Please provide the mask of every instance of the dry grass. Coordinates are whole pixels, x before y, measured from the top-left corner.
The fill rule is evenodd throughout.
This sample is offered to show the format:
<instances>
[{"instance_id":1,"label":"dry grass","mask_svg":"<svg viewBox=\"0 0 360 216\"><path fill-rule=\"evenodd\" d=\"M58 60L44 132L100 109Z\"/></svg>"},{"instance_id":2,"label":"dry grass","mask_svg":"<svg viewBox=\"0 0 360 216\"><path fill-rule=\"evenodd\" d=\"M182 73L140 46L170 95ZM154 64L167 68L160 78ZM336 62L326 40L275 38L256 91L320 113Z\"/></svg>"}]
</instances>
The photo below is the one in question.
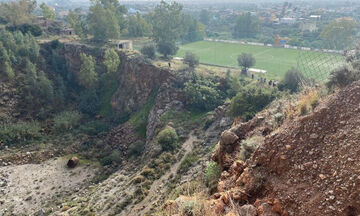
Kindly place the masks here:
<instances>
[{"instance_id":1,"label":"dry grass","mask_svg":"<svg viewBox=\"0 0 360 216\"><path fill-rule=\"evenodd\" d=\"M209 76L213 77L214 76L225 77L228 69L227 67L213 66L201 64L195 68L195 72L199 75L204 76ZM182 62L182 60L173 59L169 62L171 63L171 69L176 72L178 71L182 71L188 69L188 66ZM155 60L157 61L153 61L153 64L158 67L163 68L169 69L169 64L168 66L169 61L159 60ZM230 69L231 71L231 75L234 76L240 76L241 72L241 69Z\"/></svg>"},{"instance_id":2,"label":"dry grass","mask_svg":"<svg viewBox=\"0 0 360 216\"><path fill-rule=\"evenodd\" d=\"M319 97L318 92L319 91L310 89L310 90L305 91L305 93L300 97L298 105L298 115L305 115L314 110L314 109L319 102Z\"/></svg>"}]
</instances>

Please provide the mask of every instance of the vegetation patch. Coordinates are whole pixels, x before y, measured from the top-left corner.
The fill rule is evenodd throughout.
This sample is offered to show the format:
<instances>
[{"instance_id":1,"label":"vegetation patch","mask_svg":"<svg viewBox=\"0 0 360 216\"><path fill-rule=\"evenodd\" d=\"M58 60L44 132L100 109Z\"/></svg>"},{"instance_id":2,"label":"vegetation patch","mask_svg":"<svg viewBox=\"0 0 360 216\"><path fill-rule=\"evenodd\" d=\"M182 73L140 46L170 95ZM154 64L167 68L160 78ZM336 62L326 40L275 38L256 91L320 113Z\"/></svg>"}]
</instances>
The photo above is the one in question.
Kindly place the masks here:
<instances>
[{"instance_id":1,"label":"vegetation patch","mask_svg":"<svg viewBox=\"0 0 360 216\"><path fill-rule=\"evenodd\" d=\"M41 128L39 123L34 121L30 122L21 122L15 123L1 124L0 127L0 140L6 144L6 145L25 144L26 144L34 140L40 139L41 138L41 134L40 132Z\"/></svg>"}]
</instances>

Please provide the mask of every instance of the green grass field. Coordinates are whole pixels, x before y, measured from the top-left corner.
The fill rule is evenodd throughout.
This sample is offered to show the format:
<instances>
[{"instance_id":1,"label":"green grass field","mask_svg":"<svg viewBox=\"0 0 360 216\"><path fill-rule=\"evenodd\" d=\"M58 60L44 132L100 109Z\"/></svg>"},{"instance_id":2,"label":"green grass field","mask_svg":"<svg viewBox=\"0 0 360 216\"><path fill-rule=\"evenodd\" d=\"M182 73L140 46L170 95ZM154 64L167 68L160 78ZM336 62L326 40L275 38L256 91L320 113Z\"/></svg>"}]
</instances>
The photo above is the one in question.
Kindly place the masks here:
<instances>
[{"instance_id":1,"label":"green grass field","mask_svg":"<svg viewBox=\"0 0 360 216\"><path fill-rule=\"evenodd\" d=\"M297 68L297 62L300 52L313 54L316 52L290 49L258 46L237 44L224 43L220 42L201 41L181 46L177 54L178 57L184 57L185 53L189 51L195 53L200 59L200 63L205 63L226 66L237 67L237 57L242 53L252 53L256 60L256 64L253 68L266 70L268 72L264 76L270 79L282 79L287 70L291 69L293 67ZM315 71L304 75L316 79L317 75ZM335 56L331 54L323 54L320 55L324 55ZM314 62L312 62L311 69ZM326 70L328 74L330 71ZM313 61L313 58L309 59Z\"/></svg>"}]
</instances>

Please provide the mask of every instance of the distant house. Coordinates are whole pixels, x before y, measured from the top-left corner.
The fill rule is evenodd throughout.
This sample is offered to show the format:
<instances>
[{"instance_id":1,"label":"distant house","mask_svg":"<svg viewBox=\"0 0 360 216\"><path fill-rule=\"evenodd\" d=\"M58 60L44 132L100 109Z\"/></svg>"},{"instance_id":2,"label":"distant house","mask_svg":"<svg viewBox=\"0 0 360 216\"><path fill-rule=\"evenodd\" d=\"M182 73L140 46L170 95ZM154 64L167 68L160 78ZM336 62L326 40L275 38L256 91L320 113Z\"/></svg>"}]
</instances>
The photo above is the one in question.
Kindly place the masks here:
<instances>
[{"instance_id":1,"label":"distant house","mask_svg":"<svg viewBox=\"0 0 360 216\"><path fill-rule=\"evenodd\" d=\"M304 22L300 23L300 28L302 32L307 31L312 32L316 32L318 29L316 23L312 22Z\"/></svg>"},{"instance_id":2,"label":"distant house","mask_svg":"<svg viewBox=\"0 0 360 216\"><path fill-rule=\"evenodd\" d=\"M320 20L321 19L321 15L310 15L309 18L313 20Z\"/></svg>"},{"instance_id":3,"label":"distant house","mask_svg":"<svg viewBox=\"0 0 360 216\"><path fill-rule=\"evenodd\" d=\"M133 48L133 41L129 40L109 40L109 43L113 46L114 46L119 49L127 49L132 50Z\"/></svg>"},{"instance_id":4,"label":"distant house","mask_svg":"<svg viewBox=\"0 0 360 216\"><path fill-rule=\"evenodd\" d=\"M280 24L286 24L291 25L296 23L296 18L286 17L280 19Z\"/></svg>"}]
</instances>

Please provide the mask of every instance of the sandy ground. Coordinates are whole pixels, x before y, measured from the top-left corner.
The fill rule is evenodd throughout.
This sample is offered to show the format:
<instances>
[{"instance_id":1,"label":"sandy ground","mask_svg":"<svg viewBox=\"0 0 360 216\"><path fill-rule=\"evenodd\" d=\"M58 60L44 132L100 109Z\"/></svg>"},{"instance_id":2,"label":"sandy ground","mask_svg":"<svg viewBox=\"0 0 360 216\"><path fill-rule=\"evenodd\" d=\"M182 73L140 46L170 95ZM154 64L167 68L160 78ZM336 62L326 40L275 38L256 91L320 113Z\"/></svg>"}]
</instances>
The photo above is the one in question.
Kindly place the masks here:
<instances>
[{"instance_id":1,"label":"sandy ground","mask_svg":"<svg viewBox=\"0 0 360 216\"><path fill-rule=\"evenodd\" d=\"M14 165L12 166L0 167L0 215L10 214L21 215L29 215L39 210L48 202L80 190L89 183L94 176L97 169L94 165L80 163L76 168L72 169L66 168L67 158L58 158L56 159L49 160L41 164Z\"/></svg>"}]
</instances>

